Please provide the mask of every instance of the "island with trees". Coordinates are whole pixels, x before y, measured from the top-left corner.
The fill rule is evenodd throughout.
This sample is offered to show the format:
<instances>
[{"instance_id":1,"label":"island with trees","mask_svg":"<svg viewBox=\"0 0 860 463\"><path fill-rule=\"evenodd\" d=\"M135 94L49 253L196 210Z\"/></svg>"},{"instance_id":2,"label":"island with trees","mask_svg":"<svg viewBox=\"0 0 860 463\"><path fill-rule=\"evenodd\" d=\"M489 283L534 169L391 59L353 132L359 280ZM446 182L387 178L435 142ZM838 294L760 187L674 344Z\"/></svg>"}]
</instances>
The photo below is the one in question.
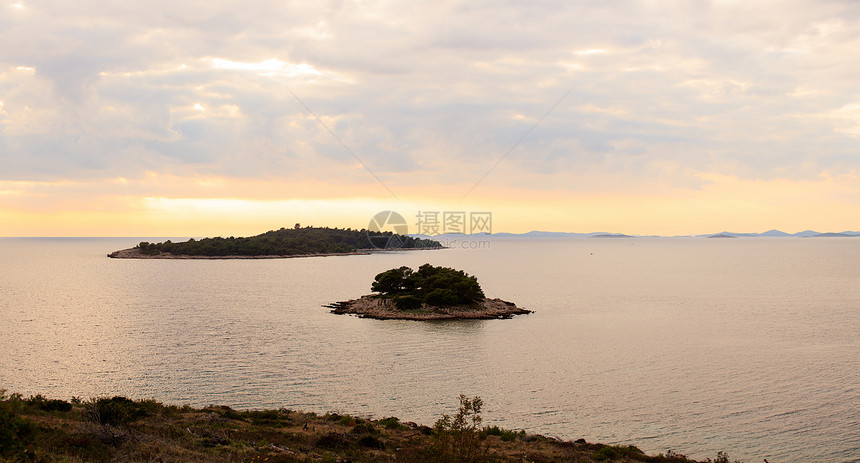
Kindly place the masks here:
<instances>
[{"instance_id":1,"label":"island with trees","mask_svg":"<svg viewBox=\"0 0 860 463\"><path fill-rule=\"evenodd\" d=\"M438 241L385 232L352 229L348 228L304 227L297 224L292 228L282 228L251 237L208 238L178 242L166 241L158 243L142 242L133 248L113 252L107 255L113 258L269 258L365 254L375 251L430 249L439 249L444 248Z\"/></svg>"},{"instance_id":2,"label":"island with trees","mask_svg":"<svg viewBox=\"0 0 860 463\"><path fill-rule=\"evenodd\" d=\"M532 311L517 307L514 303L486 297L476 278L460 270L423 264L417 271L405 266L388 270L377 275L370 288L376 294L366 295L358 299L325 305L335 314L352 314L365 318L388 319L429 320L452 319L491 319L510 318L514 315L531 313Z\"/></svg>"}]
</instances>

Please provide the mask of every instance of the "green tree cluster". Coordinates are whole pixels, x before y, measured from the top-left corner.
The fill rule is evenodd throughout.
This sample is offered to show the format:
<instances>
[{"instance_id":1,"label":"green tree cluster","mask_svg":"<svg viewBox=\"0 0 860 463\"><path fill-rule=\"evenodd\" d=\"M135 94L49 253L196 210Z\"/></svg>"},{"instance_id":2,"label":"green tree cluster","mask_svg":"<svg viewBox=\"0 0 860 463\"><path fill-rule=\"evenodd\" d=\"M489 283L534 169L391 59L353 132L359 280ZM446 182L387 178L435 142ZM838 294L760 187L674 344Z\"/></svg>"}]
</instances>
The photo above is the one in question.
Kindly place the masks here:
<instances>
[{"instance_id":1,"label":"green tree cluster","mask_svg":"<svg viewBox=\"0 0 860 463\"><path fill-rule=\"evenodd\" d=\"M282 228L251 237L207 238L197 240L193 239L183 242L173 242L169 240L161 243L140 242L137 247L142 254L151 255L162 253L193 256L250 256L320 254L354 252L360 249L385 248L385 246L410 249L421 248L438 248L442 245L436 241L395 234L391 232L370 232L362 230L321 227L301 227L297 224L293 229Z\"/></svg>"},{"instance_id":2,"label":"green tree cluster","mask_svg":"<svg viewBox=\"0 0 860 463\"><path fill-rule=\"evenodd\" d=\"M437 306L469 305L483 300L485 296L476 278L453 268L432 266L428 263L419 267L418 271L414 271L410 268L405 266L377 274L371 286L371 290L392 298L398 307L403 310L418 309L422 303Z\"/></svg>"}]
</instances>

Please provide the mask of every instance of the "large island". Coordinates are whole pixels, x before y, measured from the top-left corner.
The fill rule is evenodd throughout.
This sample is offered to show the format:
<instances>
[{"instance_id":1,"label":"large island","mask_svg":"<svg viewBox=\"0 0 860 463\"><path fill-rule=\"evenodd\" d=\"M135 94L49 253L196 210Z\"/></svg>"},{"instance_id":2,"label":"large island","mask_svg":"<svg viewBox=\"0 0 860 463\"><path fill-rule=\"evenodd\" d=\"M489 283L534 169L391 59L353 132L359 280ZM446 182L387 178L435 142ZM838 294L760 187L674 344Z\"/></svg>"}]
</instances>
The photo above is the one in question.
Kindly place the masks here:
<instances>
[{"instance_id":1,"label":"large island","mask_svg":"<svg viewBox=\"0 0 860 463\"><path fill-rule=\"evenodd\" d=\"M292 228L282 228L251 237L208 238L178 242L167 241L159 243L142 242L133 248L111 252L107 257L118 258L179 259L200 258L207 259L274 258L366 254L375 251L412 250L421 249L440 249L444 247L437 241L418 238L386 232L379 232L364 230L321 227L302 227L297 224Z\"/></svg>"},{"instance_id":2,"label":"large island","mask_svg":"<svg viewBox=\"0 0 860 463\"><path fill-rule=\"evenodd\" d=\"M485 297L482 289L474 276L470 276L461 270L424 264L416 272L406 266L388 270L377 275L370 289L378 294L365 295L358 299L334 303L326 306L335 314L353 314L363 318L415 320L469 319L491 319L510 318L514 315L531 313L531 311L517 307L514 303Z\"/></svg>"}]
</instances>

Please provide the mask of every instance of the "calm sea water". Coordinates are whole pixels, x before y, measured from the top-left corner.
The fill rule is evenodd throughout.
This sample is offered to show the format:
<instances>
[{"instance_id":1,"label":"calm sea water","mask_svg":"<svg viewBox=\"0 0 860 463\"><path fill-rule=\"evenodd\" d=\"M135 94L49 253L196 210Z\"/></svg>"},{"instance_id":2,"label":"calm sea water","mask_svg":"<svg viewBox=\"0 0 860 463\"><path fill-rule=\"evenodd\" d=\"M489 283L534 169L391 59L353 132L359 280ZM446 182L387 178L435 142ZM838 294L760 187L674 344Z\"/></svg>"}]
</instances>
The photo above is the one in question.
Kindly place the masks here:
<instances>
[{"instance_id":1,"label":"calm sea water","mask_svg":"<svg viewBox=\"0 0 860 463\"><path fill-rule=\"evenodd\" d=\"M635 445L650 453L672 450L697 458L713 457L720 449L749 462L860 461L860 239L591 239L539 241L494 241L485 249L404 252L363 256L270 260L112 260L104 255L142 239L0 239L0 387L16 392L64 398L119 394L189 405L225 404L238 408L290 408L405 419L429 424L454 409L458 393L484 398L487 423L564 438ZM399 265L417 266L425 262L459 268L477 276L488 296L511 300L537 313L508 320L435 322L381 321L333 315L320 305L366 294L374 274Z\"/></svg>"}]
</instances>

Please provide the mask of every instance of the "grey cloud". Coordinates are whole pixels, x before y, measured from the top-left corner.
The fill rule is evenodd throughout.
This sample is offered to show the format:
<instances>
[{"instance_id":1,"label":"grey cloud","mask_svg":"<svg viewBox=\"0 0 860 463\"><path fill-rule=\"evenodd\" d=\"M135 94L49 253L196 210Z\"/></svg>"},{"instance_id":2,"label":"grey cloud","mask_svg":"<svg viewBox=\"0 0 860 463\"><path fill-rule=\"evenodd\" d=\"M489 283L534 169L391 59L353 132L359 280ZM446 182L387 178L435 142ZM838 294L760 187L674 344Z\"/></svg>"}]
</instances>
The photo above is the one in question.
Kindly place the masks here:
<instances>
[{"instance_id":1,"label":"grey cloud","mask_svg":"<svg viewBox=\"0 0 860 463\"><path fill-rule=\"evenodd\" d=\"M100 1L33 5L27 16L0 18L0 41L16 44L0 51L0 98L12 122L4 122L0 146L4 178L32 179L183 167L223 176L300 176L328 179L355 161L290 94L291 89L319 116L340 118L332 128L351 149L379 174L414 173L426 181L477 178L498 159L569 89L575 90L503 163L512 169L564 178L584 168L631 175L660 176L655 166L673 162L688 176L712 169L736 169L725 173L751 177L812 177L828 170L860 170L857 138L838 131L826 114L860 100L858 58L860 7L851 2L793 3L619 2L484 2L423 4L283 3L193 2L101 5ZM210 57L255 64L270 59L314 66L322 75L262 75L254 71L213 69ZM11 74L16 66L35 66L35 79L50 83L53 94L36 98L21 93L21 78ZM25 106L53 116L24 122ZM546 180L523 177L521 182L539 185ZM812 96L791 96L800 89ZM453 174L444 167L457 163ZM195 103L206 111L193 113Z\"/></svg>"}]
</instances>

